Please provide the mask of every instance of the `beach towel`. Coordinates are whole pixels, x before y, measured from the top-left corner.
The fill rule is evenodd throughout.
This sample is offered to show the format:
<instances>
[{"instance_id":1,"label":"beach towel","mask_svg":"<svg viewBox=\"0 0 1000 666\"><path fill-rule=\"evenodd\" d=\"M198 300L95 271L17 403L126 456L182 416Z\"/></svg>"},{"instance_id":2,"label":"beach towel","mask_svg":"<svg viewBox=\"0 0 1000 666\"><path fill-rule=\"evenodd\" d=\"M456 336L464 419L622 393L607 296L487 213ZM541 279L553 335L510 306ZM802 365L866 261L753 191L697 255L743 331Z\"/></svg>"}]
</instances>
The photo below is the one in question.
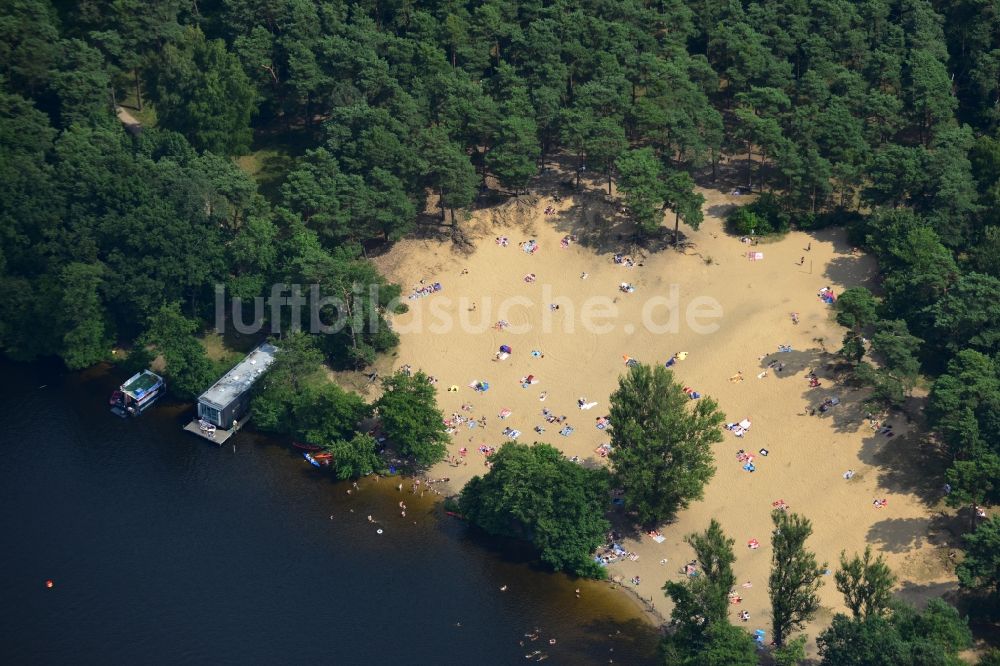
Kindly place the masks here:
<instances>
[{"instance_id":1,"label":"beach towel","mask_svg":"<svg viewBox=\"0 0 1000 666\"><path fill-rule=\"evenodd\" d=\"M583 410L588 410L592 408L598 404L597 402L591 402L580 405L580 409Z\"/></svg>"},{"instance_id":2,"label":"beach towel","mask_svg":"<svg viewBox=\"0 0 1000 666\"><path fill-rule=\"evenodd\" d=\"M657 543L662 543L665 541L665 537L661 535L656 535L651 538Z\"/></svg>"}]
</instances>

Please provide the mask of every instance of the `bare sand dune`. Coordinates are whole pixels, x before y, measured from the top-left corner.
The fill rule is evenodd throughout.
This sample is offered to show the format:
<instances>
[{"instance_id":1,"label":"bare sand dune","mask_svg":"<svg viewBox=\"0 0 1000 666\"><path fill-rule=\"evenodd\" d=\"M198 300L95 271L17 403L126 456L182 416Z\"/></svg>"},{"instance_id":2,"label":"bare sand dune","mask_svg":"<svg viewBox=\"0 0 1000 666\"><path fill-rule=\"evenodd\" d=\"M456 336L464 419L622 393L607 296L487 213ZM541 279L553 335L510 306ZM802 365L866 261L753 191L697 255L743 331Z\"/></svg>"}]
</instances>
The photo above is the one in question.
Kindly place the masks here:
<instances>
[{"instance_id":1,"label":"bare sand dune","mask_svg":"<svg viewBox=\"0 0 1000 666\"><path fill-rule=\"evenodd\" d=\"M876 269L871 258L852 255L842 230L789 234L780 241L751 247L724 233L720 216L741 198L706 190L706 220L697 233L685 228L686 250L665 249L648 255L630 254L639 265L629 268L612 262L615 251L629 252L622 239L622 219L612 202L592 192L556 203L549 197L532 198L480 211L464 225L476 248L470 253L457 253L450 242L406 240L378 260L381 269L408 291L425 283L441 282L441 292L407 302L412 311L394 319L402 338L395 368L407 363L437 378L442 411L487 420L486 429L458 426L449 454L467 446L464 466L440 465L431 475L451 478L452 491L486 469L479 445L500 446L504 426L521 431L521 442L546 441L588 464L603 464L594 450L609 439L594 421L604 414L627 355L647 363L662 363L681 350L689 355L673 367L680 382L717 399L730 421L752 419L752 430L741 440L730 434L714 448L717 470L703 497L662 529L663 544L641 534L623 544L640 558L611 565L609 571L665 615L670 608L660 589L666 579L681 579L680 569L692 554L681 538L717 518L737 545L736 571L743 600L732 612L750 611L749 629L771 629L767 595L772 503L781 500L813 521L815 532L808 545L835 570L839 553L861 551L869 543L886 555L909 599L940 592L952 584L945 547L932 536L941 520L928 504L934 493L920 477L914 460L919 439L900 415L892 416L893 438L873 432L863 420L860 396L823 376L832 351L838 350L843 333L816 292L826 285L838 292L871 280ZM821 591L824 608L809 632L812 637L842 605L831 574ZM695 324L718 326L714 332L697 332L686 319L689 308L704 310L717 303L721 317L700 317ZM566 419L575 431L567 437L541 417L543 407ZM582 325L583 313L615 309L616 313L599 321L607 331ZM833 395L842 403L827 413L809 416L809 410ZM745 472L736 454L741 449L756 456L756 472ZM771 360L783 363L785 370L757 378ZM514 349L509 359L497 361L494 355L503 343ZM816 369L823 385L810 389L805 374ZM480 394L467 385L476 380L488 381L490 390ZM534 238L540 248L532 255L518 245ZM539 382L523 389L519 380L531 373ZM579 240L564 249L559 241L572 232ZM598 404L587 411L576 407L579 397ZM674 305L680 317L672 329L667 310ZM499 332L492 324L503 318L512 326ZM623 281L635 286L633 294L619 291ZM872 506L876 497L889 500L885 509ZM652 332L644 322L645 318L664 328ZM762 260L748 260L750 250L763 253ZM507 248L495 243L501 235L510 239ZM760 541L757 551L746 547L751 538ZM779 345L790 345L793 351L779 354ZM728 379L742 370L743 382Z\"/></svg>"}]
</instances>

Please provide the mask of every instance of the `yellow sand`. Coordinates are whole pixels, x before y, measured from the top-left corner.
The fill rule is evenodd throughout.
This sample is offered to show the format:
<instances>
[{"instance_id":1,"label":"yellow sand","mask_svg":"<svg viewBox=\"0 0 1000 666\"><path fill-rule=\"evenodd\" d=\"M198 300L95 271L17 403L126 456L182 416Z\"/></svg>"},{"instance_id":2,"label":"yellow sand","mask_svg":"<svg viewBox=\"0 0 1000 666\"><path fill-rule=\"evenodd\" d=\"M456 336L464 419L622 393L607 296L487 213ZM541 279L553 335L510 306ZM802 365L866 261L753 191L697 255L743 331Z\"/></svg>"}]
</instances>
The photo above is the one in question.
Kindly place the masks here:
<instances>
[{"instance_id":1,"label":"yellow sand","mask_svg":"<svg viewBox=\"0 0 1000 666\"><path fill-rule=\"evenodd\" d=\"M698 232L681 227L691 245L682 252L669 249L634 258L645 265L628 268L612 263L613 252L627 250L610 227L622 221L614 204L601 194L588 193L556 203L549 197L527 198L480 211L462 225L474 240L474 249L462 253L450 241L408 240L377 261L387 275L404 286L404 296L422 279L443 284L443 291L407 302L412 311L394 318L402 339L394 367L408 364L436 378L442 412L489 418L486 430L458 427L449 454L468 446L467 465L440 464L430 475L450 478L453 492L486 468L479 444L500 446L505 425L521 430L520 442L545 441L589 463L602 463L593 450L609 438L593 424L604 414L627 355L647 363L662 363L677 351L689 352L673 369L680 382L717 400L730 422L750 417L753 429L741 440L726 431L724 442L714 446L717 471L703 498L660 529L666 540L660 545L647 536L623 544L641 557L609 566L609 571L666 615L670 606L660 589L666 579L682 579L679 569L693 554L681 538L717 519L736 542L736 570L743 602L733 606L733 619L744 608L752 614L745 628L770 630L767 578L769 570L772 501L780 499L813 522L814 533L807 545L835 570L839 553L862 551L868 542L885 554L911 599L943 592L954 581L946 566L947 552L928 541L933 512L911 491L919 481L911 463L919 440L899 414L889 417L896 434L892 439L871 432L856 395L826 378L819 389L807 386L806 369L817 368L821 376L844 334L816 292L827 284L839 294L846 287L867 284L875 274L874 261L851 252L842 230L789 234L780 241L750 247L723 232L720 214L746 199L704 189L706 218ZM677 333L653 334L642 326L642 307L651 297L668 295L672 284L679 288L681 319ZM714 298L723 308L716 333L699 335L684 324L684 311L694 297ZM618 316L610 321L614 330L601 334L582 329L579 311L587 298L617 299ZM810 640L843 605L831 574L821 589L823 609L809 629ZM543 406L567 418L576 431L566 438L540 416ZM578 244L562 249L559 240L571 230L600 242L600 251ZM740 448L752 453L767 447L768 457L756 456L756 473L745 472L736 457ZM810 416L806 412L832 394L843 400L830 414ZM534 303L498 313L498 304L516 295ZM785 372L757 378L770 359L786 363ZM502 317L527 331L497 331L491 325ZM513 356L500 363L493 358L501 343L513 347ZM541 250L529 256L517 244L536 238ZM467 386L473 380L489 381L490 391L478 394ZM551 313L545 291L560 298L561 310ZM540 383L522 389L519 378L534 373ZM586 412L577 408L580 397L599 404ZM575 331L562 330L575 307ZM747 251L764 252L762 261L748 261ZM635 293L620 293L621 282L634 284ZM777 353L779 343L792 345L794 353ZM887 498L887 508L875 509L874 498ZM505 249L494 242L502 234L511 241ZM450 327L432 324L447 316L454 321ZM513 410L508 420L497 419L502 408ZM463 331L460 316L479 330ZM733 383L728 379L740 370L745 380ZM762 544L757 551L746 546L755 537ZM857 472L851 481L841 476L849 468ZM531 430L539 423L547 428L541 436ZM538 278L532 285L522 279L531 272ZM654 315L661 323L667 316L661 307ZM551 216L542 211L551 204L559 210ZM642 579L637 587L627 583L636 574ZM474 405L471 414L460 409L464 402ZM531 350L543 351L545 358L532 358ZM792 311L799 313L800 324L791 323Z\"/></svg>"}]
</instances>

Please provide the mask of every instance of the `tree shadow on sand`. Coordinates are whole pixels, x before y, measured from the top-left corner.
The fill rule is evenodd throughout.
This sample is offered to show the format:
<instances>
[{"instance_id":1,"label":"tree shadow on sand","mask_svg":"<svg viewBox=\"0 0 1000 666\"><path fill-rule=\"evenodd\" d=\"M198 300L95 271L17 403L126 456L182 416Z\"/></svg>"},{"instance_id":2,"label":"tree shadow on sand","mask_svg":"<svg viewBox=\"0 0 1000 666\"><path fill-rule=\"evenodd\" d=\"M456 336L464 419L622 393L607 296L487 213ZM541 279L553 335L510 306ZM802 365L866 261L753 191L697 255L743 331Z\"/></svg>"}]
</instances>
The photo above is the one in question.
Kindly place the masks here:
<instances>
[{"instance_id":1,"label":"tree shadow on sand","mask_svg":"<svg viewBox=\"0 0 1000 666\"><path fill-rule=\"evenodd\" d=\"M933 506L943 499L944 470L946 465L935 448L929 444L925 436L918 431L902 433L890 438L880 430L864 438L859 455L860 460L877 471L879 486L891 493L915 494L925 506ZM888 418L887 422L903 420L903 416L897 413Z\"/></svg>"},{"instance_id":2,"label":"tree shadow on sand","mask_svg":"<svg viewBox=\"0 0 1000 666\"><path fill-rule=\"evenodd\" d=\"M619 252L629 252L635 248L635 225L627 216L615 211L611 206L599 201L593 201L589 193L578 193L570 207L557 213L549 218L555 229L565 234L575 236L579 244L593 250L599 254L607 254Z\"/></svg>"},{"instance_id":3,"label":"tree shadow on sand","mask_svg":"<svg viewBox=\"0 0 1000 666\"><path fill-rule=\"evenodd\" d=\"M949 602L954 604L957 598L958 584L953 581L934 583L920 584L908 581L904 581L900 587L894 593L895 597L920 609L924 608L930 599L942 598Z\"/></svg>"},{"instance_id":4,"label":"tree shadow on sand","mask_svg":"<svg viewBox=\"0 0 1000 666\"><path fill-rule=\"evenodd\" d=\"M612 530L618 533L625 539L641 540L643 533L641 526L637 523L637 518L622 505L612 505L611 510L605 515L611 524ZM660 529L674 522L676 519L671 519L660 525Z\"/></svg>"},{"instance_id":5,"label":"tree shadow on sand","mask_svg":"<svg viewBox=\"0 0 1000 666\"><path fill-rule=\"evenodd\" d=\"M944 513L938 513L931 517L905 518L890 518L877 522L870 527L867 534L867 541L880 550L895 553L902 553L928 545L945 548L950 547L956 542L954 517ZM872 507L873 512L879 510Z\"/></svg>"},{"instance_id":6,"label":"tree shadow on sand","mask_svg":"<svg viewBox=\"0 0 1000 666\"><path fill-rule=\"evenodd\" d=\"M766 354L761 357L758 364L760 372L767 371L768 375L761 380L775 378L781 380L805 381L801 373L808 370L818 370L826 361L827 354L821 349L817 348L802 350L793 349L787 352L773 351Z\"/></svg>"},{"instance_id":7,"label":"tree shadow on sand","mask_svg":"<svg viewBox=\"0 0 1000 666\"><path fill-rule=\"evenodd\" d=\"M724 220L732 211L739 207L737 204L726 203L728 204L715 204L708 207L705 212L710 216Z\"/></svg>"},{"instance_id":8,"label":"tree shadow on sand","mask_svg":"<svg viewBox=\"0 0 1000 666\"><path fill-rule=\"evenodd\" d=\"M842 255L833 257L828 263L822 277L827 281L849 287L860 285L871 285L877 283L878 271L876 262L873 258L865 256L850 256Z\"/></svg>"}]
</instances>

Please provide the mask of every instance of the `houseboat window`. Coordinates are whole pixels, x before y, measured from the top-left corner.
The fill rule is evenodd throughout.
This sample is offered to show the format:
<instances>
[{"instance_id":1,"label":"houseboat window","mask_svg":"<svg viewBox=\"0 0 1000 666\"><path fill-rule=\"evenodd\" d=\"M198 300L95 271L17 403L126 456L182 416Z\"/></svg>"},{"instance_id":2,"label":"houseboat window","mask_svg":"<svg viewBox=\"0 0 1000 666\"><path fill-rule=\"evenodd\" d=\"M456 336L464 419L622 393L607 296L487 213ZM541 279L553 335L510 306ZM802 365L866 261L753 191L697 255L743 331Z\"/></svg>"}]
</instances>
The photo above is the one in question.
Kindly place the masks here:
<instances>
[{"instance_id":1,"label":"houseboat window","mask_svg":"<svg viewBox=\"0 0 1000 666\"><path fill-rule=\"evenodd\" d=\"M198 411L199 417L218 426L221 426L220 419L220 411L209 406L199 403L198 406Z\"/></svg>"}]
</instances>

